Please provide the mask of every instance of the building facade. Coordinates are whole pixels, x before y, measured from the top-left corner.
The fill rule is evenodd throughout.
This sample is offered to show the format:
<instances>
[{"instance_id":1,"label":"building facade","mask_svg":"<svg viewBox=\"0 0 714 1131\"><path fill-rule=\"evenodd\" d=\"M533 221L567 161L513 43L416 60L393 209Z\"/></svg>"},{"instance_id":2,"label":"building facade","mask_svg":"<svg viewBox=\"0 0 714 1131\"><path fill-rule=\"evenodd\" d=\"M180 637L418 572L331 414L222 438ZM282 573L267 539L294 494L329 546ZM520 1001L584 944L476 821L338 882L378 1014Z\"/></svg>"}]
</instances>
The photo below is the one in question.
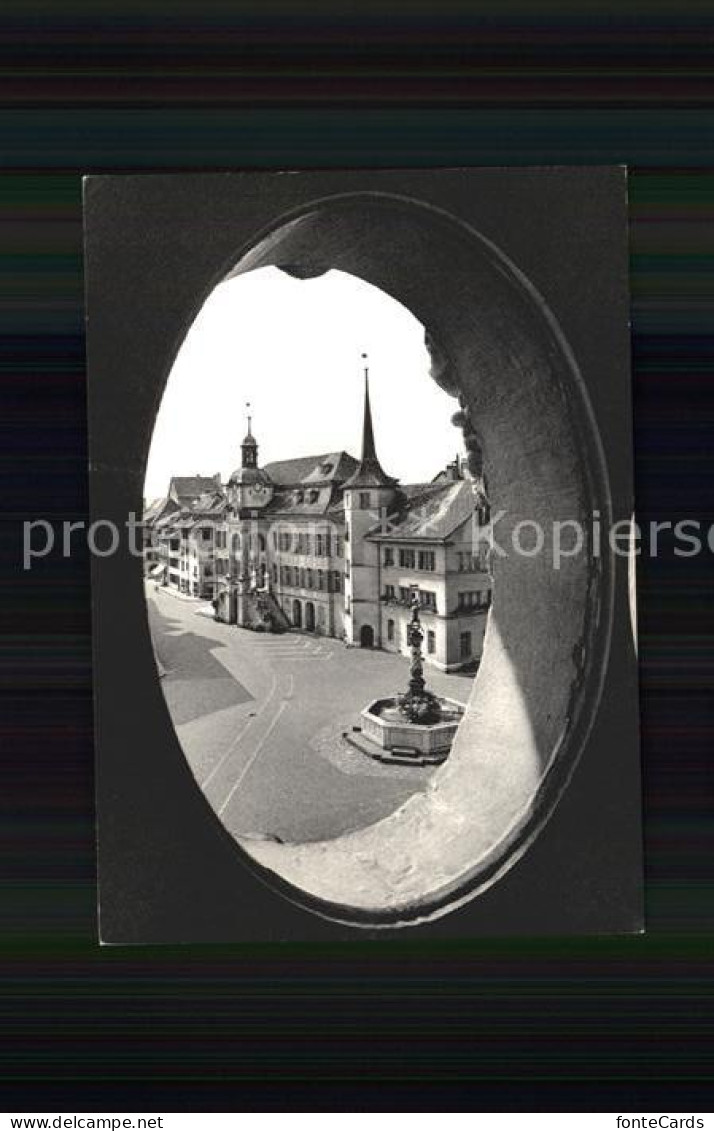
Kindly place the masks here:
<instances>
[{"instance_id":1,"label":"building facade","mask_svg":"<svg viewBox=\"0 0 714 1131\"><path fill-rule=\"evenodd\" d=\"M220 568L220 556L217 544L217 533L225 520L226 502L219 476L205 477L172 477L165 500L154 504L143 513L143 543L145 568L148 575L188 596L214 599Z\"/></svg>"},{"instance_id":2,"label":"building facade","mask_svg":"<svg viewBox=\"0 0 714 1131\"><path fill-rule=\"evenodd\" d=\"M366 372L361 460L343 451L261 465L250 421L241 448L241 463L222 490L215 482L190 504L153 516L152 543L158 547L158 563L165 567L164 583L188 595L212 598L217 618L242 627L267 631L296 630L342 639L349 645L409 654L408 627L412 597L419 596L426 662L446 672L476 664L480 658L491 595L487 531L490 515L482 482L469 478L458 459L429 484L402 485L384 472L376 452Z\"/></svg>"}]
</instances>

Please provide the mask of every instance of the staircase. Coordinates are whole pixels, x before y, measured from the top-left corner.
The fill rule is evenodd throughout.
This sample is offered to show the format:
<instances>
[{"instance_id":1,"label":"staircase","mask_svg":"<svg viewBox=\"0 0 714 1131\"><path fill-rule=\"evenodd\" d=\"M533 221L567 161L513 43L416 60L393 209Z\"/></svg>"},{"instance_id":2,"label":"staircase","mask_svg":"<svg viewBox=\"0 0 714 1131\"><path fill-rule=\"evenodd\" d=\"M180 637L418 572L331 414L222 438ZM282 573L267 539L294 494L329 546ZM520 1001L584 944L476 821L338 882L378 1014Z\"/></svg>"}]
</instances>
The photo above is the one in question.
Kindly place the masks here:
<instances>
[{"instance_id":1,"label":"staircase","mask_svg":"<svg viewBox=\"0 0 714 1131\"><path fill-rule=\"evenodd\" d=\"M280 633L290 630L292 626L286 615L271 592L265 590L259 590L245 595L246 627L254 631L276 633Z\"/></svg>"}]
</instances>

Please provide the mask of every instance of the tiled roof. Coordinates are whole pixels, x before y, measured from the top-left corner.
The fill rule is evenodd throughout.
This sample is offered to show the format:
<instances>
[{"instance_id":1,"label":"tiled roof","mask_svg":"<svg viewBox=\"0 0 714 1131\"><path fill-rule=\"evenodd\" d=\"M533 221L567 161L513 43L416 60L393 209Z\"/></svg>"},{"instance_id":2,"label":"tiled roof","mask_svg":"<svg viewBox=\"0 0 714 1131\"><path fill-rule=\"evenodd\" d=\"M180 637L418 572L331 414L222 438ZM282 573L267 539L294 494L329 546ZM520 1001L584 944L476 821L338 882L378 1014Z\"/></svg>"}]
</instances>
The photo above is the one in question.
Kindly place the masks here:
<instances>
[{"instance_id":1,"label":"tiled roof","mask_svg":"<svg viewBox=\"0 0 714 1131\"><path fill-rule=\"evenodd\" d=\"M224 492L216 489L214 484L213 490L205 493L200 496L190 508L193 513L211 514L222 513L227 505L227 500Z\"/></svg>"},{"instance_id":2,"label":"tiled roof","mask_svg":"<svg viewBox=\"0 0 714 1131\"><path fill-rule=\"evenodd\" d=\"M179 505L175 500L167 498L152 501L144 510L142 516L142 520L145 525L156 525L158 522L179 509Z\"/></svg>"},{"instance_id":3,"label":"tiled roof","mask_svg":"<svg viewBox=\"0 0 714 1131\"><path fill-rule=\"evenodd\" d=\"M180 511L175 511L164 514L156 521L154 525L157 531L169 531L181 524L182 516Z\"/></svg>"},{"instance_id":4,"label":"tiled roof","mask_svg":"<svg viewBox=\"0 0 714 1131\"><path fill-rule=\"evenodd\" d=\"M432 540L441 541L445 539L473 514L474 510L485 501L480 491L472 482L459 481L454 483L438 483L409 485L402 488L403 505L395 515L389 515L389 529L382 531L377 527L367 536L371 539L393 539L406 538L427 541Z\"/></svg>"},{"instance_id":5,"label":"tiled roof","mask_svg":"<svg viewBox=\"0 0 714 1131\"><path fill-rule=\"evenodd\" d=\"M325 513L328 509L333 496L333 489L330 485L316 487L278 488L266 508L266 512L273 515L298 516L317 516Z\"/></svg>"},{"instance_id":6,"label":"tiled roof","mask_svg":"<svg viewBox=\"0 0 714 1131\"><path fill-rule=\"evenodd\" d=\"M344 450L323 456L318 458L313 469L302 481L307 484L314 482L342 483L353 474L358 465L357 460Z\"/></svg>"},{"instance_id":7,"label":"tiled roof","mask_svg":"<svg viewBox=\"0 0 714 1131\"><path fill-rule=\"evenodd\" d=\"M291 486L310 481L319 482L333 482L345 480L357 468L357 461L347 453L343 451L295 458L266 464L263 469L277 486Z\"/></svg>"},{"instance_id":8,"label":"tiled roof","mask_svg":"<svg viewBox=\"0 0 714 1131\"><path fill-rule=\"evenodd\" d=\"M158 516L163 508L167 500L163 497L151 500L144 506L142 517L144 522L149 522Z\"/></svg>"},{"instance_id":9,"label":"tiled roof","mask_svg":"<svg viewBox=\"0 0 714 1131\"><path fill-rule=\"evenodd\" d=\"M212 477L200 476L193 476L189 477L172 477L168 494L175 496L183 504L189 502L207 492L214 492L217 488L216 480Z\"/></svg>"}]
</instances>

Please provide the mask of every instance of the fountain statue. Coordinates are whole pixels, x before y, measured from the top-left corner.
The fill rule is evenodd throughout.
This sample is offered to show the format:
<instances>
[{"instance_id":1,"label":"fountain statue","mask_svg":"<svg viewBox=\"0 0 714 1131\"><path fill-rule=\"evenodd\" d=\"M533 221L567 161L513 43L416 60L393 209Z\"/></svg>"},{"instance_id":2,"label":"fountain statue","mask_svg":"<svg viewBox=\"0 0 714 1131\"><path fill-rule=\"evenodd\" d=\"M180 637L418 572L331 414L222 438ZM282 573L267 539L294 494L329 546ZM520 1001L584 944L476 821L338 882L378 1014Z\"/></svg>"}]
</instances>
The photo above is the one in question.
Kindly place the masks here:
<instances>
[{"instance_id":1,"label":"fountain statue","mask_svg":"<svg viewBox=\"0 0 714 1131\"><path fill-rule=\"evenodd\" d=\"M408 640L411 651L410 676L408 690L404 695L398 697L399 710L410 723L425 725L439 722L442 717L442 706L437 696L427 690L423 673L423 655L421 649L423 638L420 617L420 601L415 592L411 604L411 619L408 629Z\"/></svg>"},{"instance_id":2,"label":"fountain statue","mask_svg":"<svg viewBox=\"0 0 714 1131\"><path fill-rule=\"evenodd\" d=\"M411 619L408 626L408 638L410 649L410 675L407 692L395 696L376 700L361 711L361 733L366 742L351 740L361 750L382 761L417 764L439 763L446 759L465 709L464 703L444 697L439 697L426 688L422 650L423 634L420 618L420 602L416 594L411 603Z\"/></svg>"}]
</instances>

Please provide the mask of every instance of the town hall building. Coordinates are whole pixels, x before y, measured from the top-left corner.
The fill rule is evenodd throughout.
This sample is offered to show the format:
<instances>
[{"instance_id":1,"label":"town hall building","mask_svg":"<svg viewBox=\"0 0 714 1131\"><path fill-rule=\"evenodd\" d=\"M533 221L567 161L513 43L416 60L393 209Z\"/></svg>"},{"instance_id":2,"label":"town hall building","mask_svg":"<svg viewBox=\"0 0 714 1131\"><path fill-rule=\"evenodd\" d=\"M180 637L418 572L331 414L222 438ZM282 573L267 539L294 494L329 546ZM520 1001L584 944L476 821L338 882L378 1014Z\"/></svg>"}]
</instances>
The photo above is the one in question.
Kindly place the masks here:
<instances>
[{"instance_id":1,"label":"town hall building","mask_svg":"<svg viewBox=\"0 0 714 1131\"><path fill-rule=\"evenodd\" d=\"M191 596L212 597L217 618L244 628L268 631L296 630L341 639L350 645L409 654L408 626L413 595L419 598L426 661L445 672L473 665L480 658L491 590L486 538L478 536L491 517L482 483L470 477L458 458L430 483L402 485L384 472L375 447L368 378L366 371L360 461L342 451L260 465L250 420L241 448L241 463L219 496L214 486L196 499L192 510L161 515L153 541L180 543L180 531L202 551L191 568L195 576L187 591ZM164 583L172 584L171 574L164 574Z\"/></svg>"}]
</instances>

